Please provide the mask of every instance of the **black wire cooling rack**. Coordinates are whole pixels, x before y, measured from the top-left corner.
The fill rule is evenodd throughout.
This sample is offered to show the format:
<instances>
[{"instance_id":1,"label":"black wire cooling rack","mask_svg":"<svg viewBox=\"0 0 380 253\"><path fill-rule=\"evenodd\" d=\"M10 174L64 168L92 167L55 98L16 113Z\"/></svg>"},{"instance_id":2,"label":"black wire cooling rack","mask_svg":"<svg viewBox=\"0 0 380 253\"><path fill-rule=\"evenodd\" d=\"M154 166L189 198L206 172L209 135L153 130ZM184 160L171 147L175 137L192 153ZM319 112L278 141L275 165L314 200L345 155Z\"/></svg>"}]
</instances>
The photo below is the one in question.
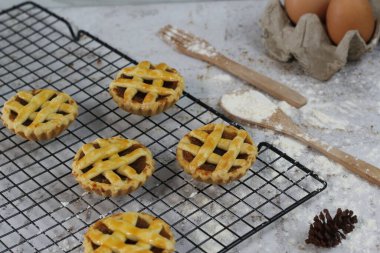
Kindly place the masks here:
<instances>
[{"instance_id":1,"label":"black wire cooling rack","mask_svg":"<svg viewBox=\"0 0 380 253\"><path fill-rule=\"evenodd\" d=\"M46 9L32 2L27 2L0 12L0 110L6 100L22 89L32 89L50 87L70 94L80 105L80 113L76 121L59 138L45 142L30 142L19 138L1 126L0 134L0 252L80 252L84 232L90 224L111 213L123 211L142 211L158 216L171 225L177 241L176 246L178 252L226 252L247 238L323 190L327 184L311 171L269 144L260 143L258 160L255 165L242 180L223 186L216 186L195 182L177 166L175 156L175 147L179 139L190 130L211 122L234 123L186 92L176 105L160 115L147 118L129 114L117 108L107 91L107 87L117 70L131 64L137 64L134 60L85 31L75 34L67 21ZM113 198L105 198L84 192L71 175L72 158L80 146L99 137L110 137L116 135L136 139L150 148L155 155L157 168L154 174L143 187L128 196Z\"/></svg>"}]
</instances>

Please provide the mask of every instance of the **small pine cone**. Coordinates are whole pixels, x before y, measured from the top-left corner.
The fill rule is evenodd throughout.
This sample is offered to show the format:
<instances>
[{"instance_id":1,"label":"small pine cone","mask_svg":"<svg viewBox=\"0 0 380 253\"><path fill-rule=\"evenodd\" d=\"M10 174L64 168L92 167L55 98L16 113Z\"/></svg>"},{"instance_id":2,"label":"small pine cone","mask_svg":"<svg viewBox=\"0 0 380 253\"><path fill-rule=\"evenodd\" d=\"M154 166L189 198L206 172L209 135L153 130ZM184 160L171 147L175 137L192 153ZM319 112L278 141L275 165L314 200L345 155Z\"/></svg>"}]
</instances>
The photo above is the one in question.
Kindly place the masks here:
<instances>
[{"instance_id":1,"label":"small pine cone","mask_svg":"<svg viewBox=\"0 0 380 253\"><path fill-rule=\"evenodd\" d=\"M306 243L310 243L322 247L334 247L340 243L342 234L340 233L329 212L326 208L319 215L314 217L314 223L310 227L308 240L307 238Z\"/></svg>"},{"instance_id":2,"label":"small pine cone","mask_svg":"<svg viewBox=\"0 0 380 253\"><path fill-rule=\"evenodd\" d=\"M336 214L334 218L332 218L328 210L324 209L319 215L314 217L314 222L310 226L308 237L305 242L309 244L313 244L320 247L325 247L327 248L334 247L341 243L341 239L346 239L345 233L346 234L350 232L354 229L354 223L357 223L357 217L353 216L353 212L349 210L342 211L341 209L338 209ZM338 230L343 229L343 233Z\"/></svg>"},{"instance_id":3,"label":"small pine cone","mask_svg":"<svg viewBox=\"0 0 380 253\"><path fill-rule=\"evenodd\" d=\"M356 214L354 217L353 212L352 210L345 209L347 210L343 211L339 208L337 211L335 218L334 216L334 221L338 228L343 230L344 233L347 234L351 232L352 232L355 227L356 226L352 225L358 222Z\"/></svg>"}]
</instances>

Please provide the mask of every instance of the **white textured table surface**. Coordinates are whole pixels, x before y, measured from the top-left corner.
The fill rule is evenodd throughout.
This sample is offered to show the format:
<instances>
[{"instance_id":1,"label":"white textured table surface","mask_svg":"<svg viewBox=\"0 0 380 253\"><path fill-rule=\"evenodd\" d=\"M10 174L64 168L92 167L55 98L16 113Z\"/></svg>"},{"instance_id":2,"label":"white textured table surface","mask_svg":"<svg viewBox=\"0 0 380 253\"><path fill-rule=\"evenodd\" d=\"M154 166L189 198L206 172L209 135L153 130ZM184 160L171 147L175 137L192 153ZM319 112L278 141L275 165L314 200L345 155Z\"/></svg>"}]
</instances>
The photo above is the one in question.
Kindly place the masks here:
<instances>
[{"instance_id":1,"label":"white textured table surface","mask_svg":"<svg viewBox=\"0 0 380 253\"><path fill-rule=\"evenodd\" d=\"M220 111L218 101L223 94L240 88L251 89L248 85L205 63L194 60L178 53L161 41L155 34L163 25L170 24L188 30L208 40L228 56L258 71L277 79L298 90L309 98L309 103L299 111L284 107L291 117L313 136L318 136L323 140L375 165L380 166L380 78L380 47L363 57L360 62L351 63L331 80L324 83L305 76L295 63L279 63L266 57L260 36L259 19L266 2L265 0L246 1L148 5L104 7L62 8L52 9L80 28L89 31L137 60L148 59L154 62L164 61L178 69L186 79L188 92ZM373 186L316 153L273 132L255 128L248 128L257 143L264 141L271 142L315 171L328 182L328 188L322 193L296 209L240 245L234 252L380 252L380 214L379 187ZM304 243L309 225L314 215L324 208L328 208L334 213L337 207L353 209L360 219L357 227L340 246L330 250L319 249Z\"/></svg>"}]
</instances>

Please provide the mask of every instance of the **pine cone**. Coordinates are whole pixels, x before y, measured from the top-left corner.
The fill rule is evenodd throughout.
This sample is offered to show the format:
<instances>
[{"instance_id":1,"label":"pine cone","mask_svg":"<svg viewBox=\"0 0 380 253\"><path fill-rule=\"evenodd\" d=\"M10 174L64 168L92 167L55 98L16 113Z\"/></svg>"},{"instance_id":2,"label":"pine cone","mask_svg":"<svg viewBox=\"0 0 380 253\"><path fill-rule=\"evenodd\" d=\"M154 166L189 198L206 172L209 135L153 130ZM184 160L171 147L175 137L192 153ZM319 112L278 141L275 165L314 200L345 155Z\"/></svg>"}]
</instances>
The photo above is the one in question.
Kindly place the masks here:
<instances>
[{"instance_id":1,"label":"pine cone","mask_svg":"<svg viewBox=\"0 0 380 253\"><path fill-rule=\"evenodd\" d=\"M309 244L313 244L320 247L325 247L327 248L334 247L341 243L341 239L346 239L345 233L346 234L350 232L354 229L354 223L357 223L357 217L353 215L353 211L349 210L345 210L344 212L339 208L337 211L337 213L333 219L327 209L324 209L319 215L314 217L314 223L310 225L309 233L308 237L305 242ZM338 230L343 229L343 233Z\"/></svg>"},{"instance_id":2,"label":"pine cone","mask_svg":"<svg viewBox=\"0 0 380 253\"><path fill-rule=\"evenodd\" d=\"M343 230L344 233L347 234L351 232L352 232L355 227L356 226L352 225L358 222L356 214L354 217L353 215L353 211L351 210L345 209L347 210L343 211L339 208L335 217L334 216L334 221L338 228Z\"/></svg>"}]
</instances>

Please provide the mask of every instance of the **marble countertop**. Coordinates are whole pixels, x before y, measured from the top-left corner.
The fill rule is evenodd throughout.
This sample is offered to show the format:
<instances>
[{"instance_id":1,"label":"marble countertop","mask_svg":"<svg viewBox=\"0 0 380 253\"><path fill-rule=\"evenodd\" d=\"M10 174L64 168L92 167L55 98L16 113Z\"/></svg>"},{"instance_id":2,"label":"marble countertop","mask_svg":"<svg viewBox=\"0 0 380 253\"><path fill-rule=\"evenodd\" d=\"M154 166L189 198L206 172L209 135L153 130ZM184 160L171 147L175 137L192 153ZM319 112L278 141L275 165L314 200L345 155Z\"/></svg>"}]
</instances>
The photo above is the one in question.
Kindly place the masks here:
<instances>
[{"instance_id":1,"label":"marble countertop","mask_svg":"<svg viewBox=\"0 0 380 253\"><path fill-rule=\"evenodd\" d=\"M285 108L288 114L309 133L323 140L375 165L380 167L380 99L380 47L365 55L360 61L351 63L327 82L320 82L305 75L296 63L280 63L273 60L266 55L261 39L259 23L260 16L266 4L266 0L253 0L249 1L180 3L111 6L107 7L77 7L51 8L51 10L67 18L71 23L80 28L89 31L137 60L149 59L153 62L164 61L178 69L186 79L188 92L220 111L218 103L222 95L237 89L252 89L249 85L212 66L178 53L168 46L156 35L158 30L168 23L190 31L208 40L219 50L238 62L280 81L301 92L310 99L308 104L300 110ZM239 245L233 252L380 252L380 216L379 187L373 186L318 154L271 131L247 127L257 143L265 141L273 143L285 152L296 158L323 177L328 183L328 188L323 192ZM315 215L325 207L333 211L339 207L353 209L359 215L359 223L357 227L340 246L330 250L320 249L304 243L310 222Z\"/></svg>"}]
</instances>

